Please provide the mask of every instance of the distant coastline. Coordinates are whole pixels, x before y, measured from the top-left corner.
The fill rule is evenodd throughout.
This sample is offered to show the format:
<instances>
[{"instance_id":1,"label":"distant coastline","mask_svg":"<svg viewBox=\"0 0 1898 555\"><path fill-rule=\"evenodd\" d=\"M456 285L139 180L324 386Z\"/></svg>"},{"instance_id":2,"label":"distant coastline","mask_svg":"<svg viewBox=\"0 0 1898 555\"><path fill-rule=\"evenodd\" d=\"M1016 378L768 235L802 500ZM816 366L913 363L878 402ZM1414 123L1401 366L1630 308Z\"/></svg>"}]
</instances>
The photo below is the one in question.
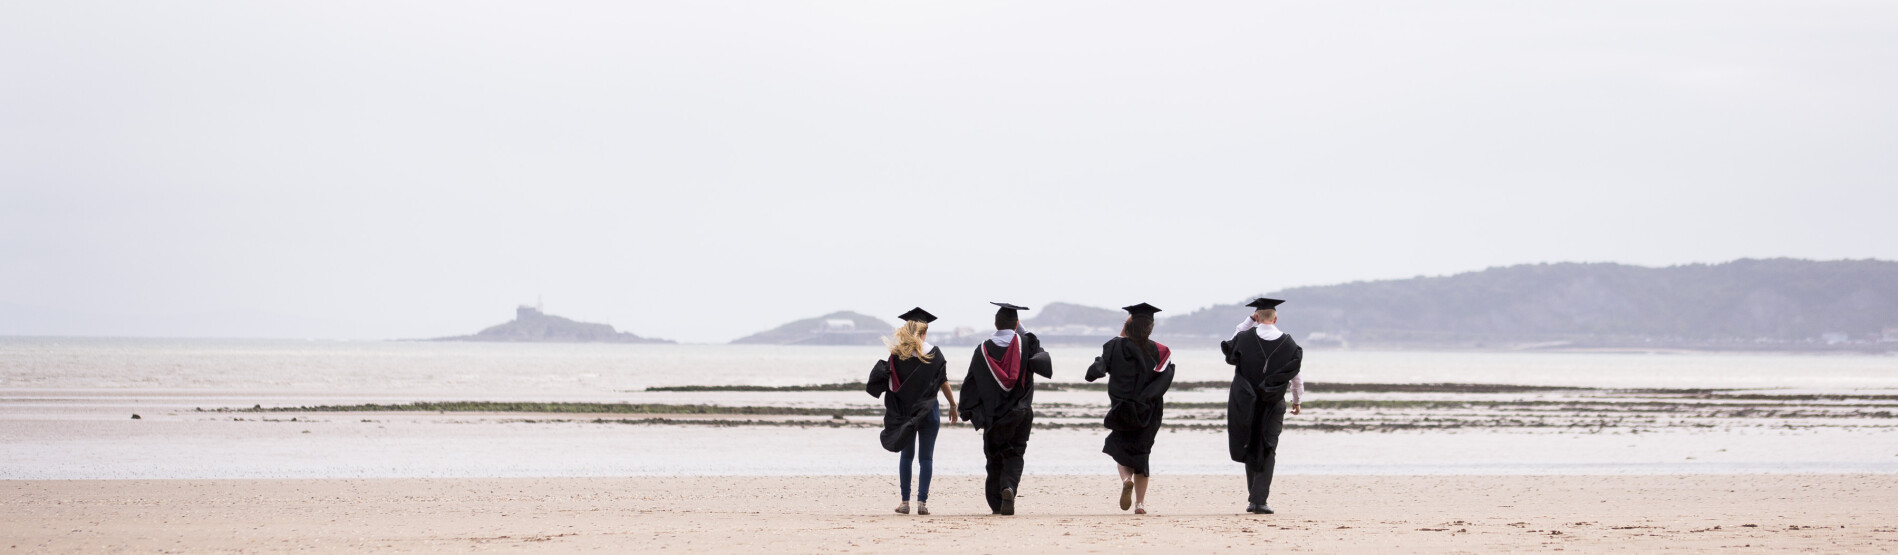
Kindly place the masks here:
<instances>
[{"instance_id":1,"label":"distant coastline","mask_svg":"<svg viewBox=\"0 0 1898 555\"><path fill-rule=\"evenodd\" d=\"M489 327L473 335L436 338L428 341L505 342L575 343L675 343L670 340L643 337L625 332L621 332L606 324L579 322L563 317L546 314L538 306L518 306L516 320Z\"/></svg>"},{"instance_id":2,"label":"distant coastline","mask_svg":"<svg viewBox=\"0 0 1898 555\"><path fill-rule=\"evenodd\" d=\"M1452 275L1293 288L1256 295L1286 299L1280 326L1308 348L1582 352L1697 352L1898 353L1898 262L1871 260L1744 259L1720 264L1699 264L1654 268L1608 263L1526 264ZM1035 307L1022 325L1049 345L1097 345L1117 335L1126 315L1119 310L1057 302ZM891 324L850 311L790 323L733 343L816 344L877 344L872 329L887 334ZM1184 344L1225 340L1250 310L1242 305L1250 296L1227 303L1160 317L1153 335L1156 340ZM940 322L930 330L931 343L946 346L974 345L992 331L982 324ZM855 323L851 336L839 335L822 323L848 317Z\"/></svg>"},{"instance_id":3,"label":"distant coastline","mask_svg":"<svg viewBox=\"0 0 1898 555\"><path fill-rule=\"evenodd\" d=\"M882 345L882 338L894 332L894 326L876 317L849 311L839 311L816 317L798 320L731 341L732 344L819 345Z\"/></svg>"}]
</instances>

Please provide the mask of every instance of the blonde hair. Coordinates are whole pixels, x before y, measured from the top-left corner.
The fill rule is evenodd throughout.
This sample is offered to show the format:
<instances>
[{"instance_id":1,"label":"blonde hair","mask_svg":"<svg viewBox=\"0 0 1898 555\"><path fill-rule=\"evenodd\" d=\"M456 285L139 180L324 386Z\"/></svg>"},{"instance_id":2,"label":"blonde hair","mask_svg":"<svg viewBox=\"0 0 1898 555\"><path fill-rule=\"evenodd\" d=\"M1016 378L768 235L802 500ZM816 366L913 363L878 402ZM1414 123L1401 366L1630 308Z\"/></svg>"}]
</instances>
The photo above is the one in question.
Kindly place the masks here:
<instances>
[{"instance_id":1,"label":"blonde hair","mask_svg":"<svg viewBox=\"0 0 1898 555\"><path fill-rule=\"evenodd\" d=\"M1276 308L1265 308L1263 309L1258 309L1255 313L1261 321L1262 320L1269 321L1277 317Z\"/></svg>"},{"instance_id":2,"label":"blonde hair","mask_svg":"<svg viewBox=\"0 0 1898 555\"><path fill-rule=\"evenodd\" d=\"M916 321L906 321L904 325L896 330L892 338L883 340L891 354L901 359L919 357L927 363L931 358L929 354L922 351L923 343L922 336L927 332L928 324Z\"/></svg>"}]
</instances>

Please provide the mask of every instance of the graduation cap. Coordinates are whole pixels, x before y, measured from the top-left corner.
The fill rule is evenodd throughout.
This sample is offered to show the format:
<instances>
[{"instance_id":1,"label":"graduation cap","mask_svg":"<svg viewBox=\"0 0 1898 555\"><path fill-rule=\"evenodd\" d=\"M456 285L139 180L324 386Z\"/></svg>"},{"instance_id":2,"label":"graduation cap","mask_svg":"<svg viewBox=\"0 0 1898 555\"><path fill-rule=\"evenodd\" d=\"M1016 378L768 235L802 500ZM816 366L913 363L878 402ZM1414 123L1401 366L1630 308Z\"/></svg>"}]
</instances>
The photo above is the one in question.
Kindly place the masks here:
<instances>
[{"instance_id":1,"label":"graduation cap","mask_svg":"<svg viewBox=\"0 0 1898 555\"><path fill-rule=\"evenodd\" d=\"M1122 309L1133 315L1139 316L1141 315L1150 316L1162 310L1149 304L1143 303L1125 307Z\"/></svg>"},{"instance_id":2,"label":"graduation cap","mask_svg":"<svg viewBox=\"0 0 1898 555\"><path fill-rule=\"evenodd\" d=\"M1266 298L1259 298L1246 305L1246 306L1261 310L1266 309L1274 309L1285 300Z\"/></svg>"},{"instance_id":3,"label":"graduation cap","mask_svg":"<svg viewBox=\"0 0 1898 555\"><path fill-rule=\"evenodd\" d=\"M1003 314L1014 315L1016 311L1031 310L1027 307L1021 306L1003 302L992 302L990 303L999 307L998 314Z\"/></svg>"},{"instance_id":4,"label":"graduation cap","mask_svg":"<svg viewBox=\"0 0 1898 555\"><path fill-rule=\"evenodd\" d=\"M907 321L914 321L927 324L937 320L937 317L931 314L919 307L916 307L899 316L899 319Z\"/></svg>"}]
</instances>

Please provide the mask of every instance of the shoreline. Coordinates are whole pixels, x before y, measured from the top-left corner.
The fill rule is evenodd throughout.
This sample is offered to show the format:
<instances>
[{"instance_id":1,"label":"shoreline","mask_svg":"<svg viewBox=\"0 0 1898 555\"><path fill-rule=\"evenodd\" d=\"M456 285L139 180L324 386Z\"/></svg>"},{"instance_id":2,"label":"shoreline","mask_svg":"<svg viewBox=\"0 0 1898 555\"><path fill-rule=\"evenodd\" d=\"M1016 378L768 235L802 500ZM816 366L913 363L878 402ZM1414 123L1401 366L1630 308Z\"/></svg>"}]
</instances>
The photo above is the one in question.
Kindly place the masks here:
<instances>
[{"instance_id":1,"label":"shoreline","mask_svg":"<svg viewBox=\"0 0 1898 555\"><path fill-rule=\"evenodd\" d=\"M1232 552L1270 550L1340 552L1569 551L1750 548L1772 551L1879 552L1898 546L1898 474L1718 476L1284 476L1274 484L1275 515L1242 515L1244 490L1236 474L1154 476L1145 517L1119 511L1113 500L1119 490L1113 476L1026 476L1016 517L991 516L983 503L979 476L938 476L931 487L931 516L895 515L895 476L673 477L582 478L107 480L0 481L0 497L10 513L0 541L20 552L314 552L318 553L515 551L854 552Z\"/></svg>"},{"instance_id":2,"label":"shoreline","mask_svg":"<svg viewBox=\"0 0 1898 555\"><path fill-rule=\"evenodd\" d=\"M532 393L495 396L514 401L418 400L398 393L367 398L338 395L204 394L108 396L73 393L0 396L0 479L167 478L292 478L541 476L881 474L896 460L877 444L882 408L860 391L666 391L531 399ZM1314 386L1301 415L1287 416L1279 471L1289 475L1666 474L1898 473L1898 391L1752 390L1560 388L1427 383ZM1099 391L1040 391L1030 473L1087 474L1099 467L1106 396ZM1224 390L1206 387L1169 393L1166 424L1156 445L1153 468L1164 475L1228 472ZM936 452L936 470L947 475L981 473L979 435L966 425L945 424Z\"/></svg>"},{"instance_id":3,"label":"shoreline","mask_svg":"<svg viewBox=\"0 0 1898 555\"><path fill-rule=\"evenodd\" d=\"M1383 433L1400 431L1535 430L1574 433L1648 433L1681 428L1898 430L1898 391L1824 393L1760 390L1579 388L1466 383L1458 384L1319 383L1308 386L1304 417L1287 419L1285 429L1335 433ZM637 394L639 402L450 401L401 403L195 408L164 413L172 417L275 421L331 417L373 418L450 415L499 419L501 423L558 423L713 426L880 427L883 406L850 393L861 390L862 384L839 383L790 386L685 386L656 388ZM1167 395L1167 427L1173 430L1223 431L1226 427L1223 382L1183 382ZM1096 430L1107 408L1098 387L1049 388L1037 406L1037 429Z\"/></svg>"}]
</instances>

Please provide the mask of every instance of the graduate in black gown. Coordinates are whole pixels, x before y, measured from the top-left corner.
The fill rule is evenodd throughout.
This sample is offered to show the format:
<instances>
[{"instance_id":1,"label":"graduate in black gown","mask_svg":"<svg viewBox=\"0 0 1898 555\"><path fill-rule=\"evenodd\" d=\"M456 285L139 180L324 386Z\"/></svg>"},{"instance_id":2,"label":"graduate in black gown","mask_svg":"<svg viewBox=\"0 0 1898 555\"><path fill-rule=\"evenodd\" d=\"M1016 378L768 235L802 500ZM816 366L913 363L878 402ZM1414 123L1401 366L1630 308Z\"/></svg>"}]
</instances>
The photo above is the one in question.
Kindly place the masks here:
<instances>
[{"instance_id":1,"label":"graduate in black gown","mask_svg":"<svg viewBox=\"0 0 1898 555\"><path fill-rule=\"evenodd\" d=\"M984 492L994 514L1013 515L1024 464L1024 456L1033 422L1032 404L1035 374L1051 378L1052 368L1048 353L1042 349L1036 335L1021 330L1018 312L1029 308L1005 303L991 303L1000 307L995 318L996 333L976 347L968 372L962 383L960 411L962 417L982 433L987 478Z\"/></svg>"},{"instance_id":2,"label":"graduate in black gown","mask_svg":"<svg viewBox=\"0 0 1898 555\"><path fill-rule=\"evenodd\" d=\"M1235 366L1235 374L1229 395L1228 426L1230 456L1234 461L1244 463L1249 494L1247 512L1259 514L1274 514L1267 504L1286 406L1285 395L1290 383L1301 372L1302 348L1276 327L1278 306L1283 300L1260 298L1247 305L1255 310L1238 328L1233 338L1220 344L1227 363Z\"/></svg>"},{"instance_id":3,"label":"graduate in black gown","mask_svg":"<svg viewBox=\"0 0 1898 555\"><path fill-rule=\"evenodd\" d=\"M1136 514L1146 514L1144 499L1150 474L1149 456L1162 423L1165 395L1176 373L1167 347L1149 339L1155 324L1154 314L1161 310L1146 303L1122 308L1130 313L1120 336L1105 342L1102 353L1090 367L1085 377L1089 383L1107 376L1110 407L1103 424L1111 431L1104 442L1103 452L1111 456L1116 463L1122 481L1120 507L1123 511L1133 506Z\"/></svg>"},{"instance_id":4,"label":"graduate in black gown","mask_svg":"<svg viewBox=\"0 0 1898 555\"><path fill-rule=\"evenodd\" d=\"M915 459L920 467L916 513L928 516L927 503L933 468L933 451L942 413L934 395L939 392L949 401L951 425L957 422L956 401L946 379L946 362L940 351L926 342L928 324L937 318L919 307L899 316L905 322L887 342L888 356L874 365L866 382L867 393L884 399L886 411L879 439L886 451L899 452L899 482L902 501L894 512L909 514L911 463Z\"/></svg>"}]
</instances>

